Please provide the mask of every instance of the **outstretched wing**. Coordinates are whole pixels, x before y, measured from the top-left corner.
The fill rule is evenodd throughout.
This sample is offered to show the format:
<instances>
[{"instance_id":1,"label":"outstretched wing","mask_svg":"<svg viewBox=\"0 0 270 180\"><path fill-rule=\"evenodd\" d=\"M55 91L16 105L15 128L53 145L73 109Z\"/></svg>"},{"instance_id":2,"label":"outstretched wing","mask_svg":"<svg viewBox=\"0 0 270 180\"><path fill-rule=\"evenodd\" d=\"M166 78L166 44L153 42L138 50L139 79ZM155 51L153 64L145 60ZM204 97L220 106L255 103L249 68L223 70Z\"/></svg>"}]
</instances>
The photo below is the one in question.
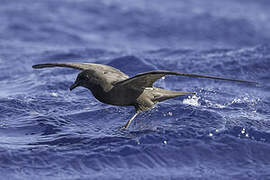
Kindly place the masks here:
<instances>
[{"instance_id":1,"label":"outstretched wing","mask_svg":"<svg viewBox=\"0 0 270 180\"><path fill-rule=\"evenodd\" d=\"M245 83L257 84L258 83L249 81L241 80L240 80L225 78L218 77L205 75L192 74L186 73L173 72L167 71L151 71L149 72L143 73L135 75L135 76L116 83L116 85L124 86L128 86L136 88L141 88L152 87L154 82L163 77L167 75L176 75L193 77L208 78L212 79L221 80L231 81Z\"/></svg>"},{"instance_id":2,"label":"outstretched wing","mask_svg":"<svg viewBox=\"0 0 270 180\"><path fill-rule=\"evenodd\" d=\"M107 65L91 63L79 63L74 62L70 63L52 63L38 64L31 66L35 69L47 68L58 67L64 67L82 70L91 70L96 71L103 74L104 77L108 77L108 79L112 82L116 82L129 78L129 76L117 69L113 67Z\"/></svg>"},{"instance_id":3,"label":"outstretched wing","mask_svg":"<svg viewBox=\"0 0 270 180\"><path fill-rule=\"evenodd\" d=\"M93 68L93 64L91 63L47 63L43 64L37 64L32 66L32 68L37 69L45 68L58 67L64 67L76 69L82 70L91 69Z\"/></svg>"}]
</instances>

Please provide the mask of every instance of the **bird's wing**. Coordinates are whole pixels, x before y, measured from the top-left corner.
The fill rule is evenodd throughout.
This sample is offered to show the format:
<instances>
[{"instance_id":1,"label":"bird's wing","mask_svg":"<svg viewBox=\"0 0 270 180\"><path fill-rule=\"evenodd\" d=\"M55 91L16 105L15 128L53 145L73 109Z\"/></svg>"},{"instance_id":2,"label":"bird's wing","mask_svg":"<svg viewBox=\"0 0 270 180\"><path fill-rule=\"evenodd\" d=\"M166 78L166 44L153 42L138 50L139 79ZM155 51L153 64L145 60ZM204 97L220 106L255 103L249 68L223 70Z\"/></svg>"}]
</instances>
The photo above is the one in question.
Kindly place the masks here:
<instances>
[{"instance_id":1,"label":"bird's wing","mask_svg":"<svg viewBox=\"0 0 270 180\"><path fill-rule=\"evenodd\" d=\"M52 63L38 64L31 66L35 69L47 68L56 67L64 67L82 70L93 70L102 73L105 78L108 77L108 78L111 82L115 82L123 80L129 78L129 76L117 69L113 67L107 65L91 63L82 63L73 62L69 63Z\"/></svg>"},{"instance_id":2,"label":"bird's wing","mask_svg":"<svg viewBox=\"0 0 270 180\"><path fill-rule=\"evenodd\" d=\"M243 80L240 80L225 78L218 77L205 75L192 74L186 73L173 72L167 71L151 71L149 72L143 73L135 75L135 76L121 81L116 83L116 85L124 86L128 86L136 88L141 88L152 87L154 82L162 77L166 76L167 75L176 75L194 77L207 78L219 80L223 80L230 81L246 83L257 84L256 82L247 81Z\"/></svg>"},{"instance_id":3,"label":"bird's wing","mask_svg":"<svg viewBox=\"0 0 270 180\"><path fill-rule=\"evenodd\" d=\"M70 68L77 69L81 70L92 69L93 65L92 63L47 63L43 64L37 64L32 66L32 68L37 69L45 68L58 67L65 67Z\"/></svg>"}]
</instances>

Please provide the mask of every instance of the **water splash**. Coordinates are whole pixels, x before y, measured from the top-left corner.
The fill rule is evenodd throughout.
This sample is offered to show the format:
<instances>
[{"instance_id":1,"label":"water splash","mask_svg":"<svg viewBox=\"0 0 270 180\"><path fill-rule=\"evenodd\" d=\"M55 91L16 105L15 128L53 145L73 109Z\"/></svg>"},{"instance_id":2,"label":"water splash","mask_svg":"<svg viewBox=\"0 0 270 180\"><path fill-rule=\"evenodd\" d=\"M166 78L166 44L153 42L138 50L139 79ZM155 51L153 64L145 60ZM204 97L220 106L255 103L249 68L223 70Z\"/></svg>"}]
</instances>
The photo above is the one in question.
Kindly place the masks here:
<instances>
[{"instance_id":1,"label":"water splash","mask_svg":"<svg viewBox=\"0 0 270 180\"><path fill-rule=\"evenodd\" d=\"M220 108L221 109L226 107L226 105L218 104L219 103L214 103L209 100L206 99L204 100L207 105L207 106L215 108Z\"/></svg>"},{"instance_id":2,"label":"water splash","mask_svg":"<svg viewBox=\"0 0 270 180\"><path fill-rule=\"evenodd\" d=\"M50 93L50 95L54 97L58 97L58 93L54 92Z\"/></svg>"},{"instance_id":3,"label":"water splash","mask_svg":"<svg viewBox=\"0 0 270 180\"><path fill-rule=\"evenodd\" d=\"M191 96L188 96L188 98L183 100L183 104L185 104L195 106L197 107L201 105L199 101L200 97L199 97L195 95Z\"/></svg>"}]
</instances>

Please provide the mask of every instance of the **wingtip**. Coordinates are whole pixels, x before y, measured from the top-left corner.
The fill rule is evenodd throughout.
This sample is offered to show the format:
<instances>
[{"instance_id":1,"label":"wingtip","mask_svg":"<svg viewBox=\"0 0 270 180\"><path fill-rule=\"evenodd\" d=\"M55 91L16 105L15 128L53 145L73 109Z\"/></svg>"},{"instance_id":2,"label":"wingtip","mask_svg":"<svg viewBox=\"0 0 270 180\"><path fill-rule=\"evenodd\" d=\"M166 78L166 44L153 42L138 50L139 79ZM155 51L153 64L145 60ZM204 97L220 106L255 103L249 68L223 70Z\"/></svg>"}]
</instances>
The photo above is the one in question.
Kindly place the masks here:
<instances>
[{"instance_id":1,"label":"wingtip","mask_svg":"<svg viewBox=\"0 0 270 180\"><path fill-rule=\"evenodd\" d=\"M38 63L37 65L32 65L33 70L34 69L38 69L39 67Z\"/></svg>"},{"instance_id":2,"label":"wingtip","mask_svg":"<svg viewBox=\"0 0 270 180\"><path fill-rule=\"evenodd\" d=\"M254 81L247 81L247 83L255 85L259 85L259 83Z\"/></svg>"},{"instance_id":3,"label":"wingtip","mask_svg":"<svg viewBox=\"0 0 270 180\"><path fill-rule=\"evenodd\" d=\"M45 63L47 64L37 64L32 66L32 68L37 69L45 68L50 67L52 67L56 64Z\"/></svg>"}]
</instances>

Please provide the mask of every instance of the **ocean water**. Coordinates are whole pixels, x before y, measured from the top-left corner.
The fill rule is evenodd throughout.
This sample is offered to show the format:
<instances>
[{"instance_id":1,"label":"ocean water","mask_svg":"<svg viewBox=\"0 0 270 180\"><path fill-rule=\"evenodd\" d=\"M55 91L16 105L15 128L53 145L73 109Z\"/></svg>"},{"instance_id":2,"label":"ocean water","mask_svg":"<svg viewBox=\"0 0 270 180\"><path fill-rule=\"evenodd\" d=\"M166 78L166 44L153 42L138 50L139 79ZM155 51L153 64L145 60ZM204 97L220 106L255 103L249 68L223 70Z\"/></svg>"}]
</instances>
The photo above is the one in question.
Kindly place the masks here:
<instances>
[{"instance_id":1,"label":"ocean water","mask_svg":"<svg viewBox=\"0 0 270 180\"><path fill-rule=\"evenodd\" d=\"M208 0L203 1L189 0L179 1L145 0L93 0L89 1L83 0L74 1L68 0L46 0L42 1L28 0L21 1L1 0L0 13L0 173L0 179L22 180L51 179L75 180L84 179L240 179L270 179L270 27L269 1L263 0L214 1ZM138 73L153 70L163 70L212 75L260 82L255 85L194 78L169 76L158 81L155 85L163 88L182 91L193 91L198 94L191 96L185 96L168 100L158 104L152 109L139 115L127 131L119 130L134 113L134 107L120 107L103 104L97 101L87 89L77 88L70 93L69 87L74 81L79 71L71 69L59 68L36 70L32 69L31 65L48 62L91 62L111 65L132 76Z\"/></svg>"}]
</instances>

